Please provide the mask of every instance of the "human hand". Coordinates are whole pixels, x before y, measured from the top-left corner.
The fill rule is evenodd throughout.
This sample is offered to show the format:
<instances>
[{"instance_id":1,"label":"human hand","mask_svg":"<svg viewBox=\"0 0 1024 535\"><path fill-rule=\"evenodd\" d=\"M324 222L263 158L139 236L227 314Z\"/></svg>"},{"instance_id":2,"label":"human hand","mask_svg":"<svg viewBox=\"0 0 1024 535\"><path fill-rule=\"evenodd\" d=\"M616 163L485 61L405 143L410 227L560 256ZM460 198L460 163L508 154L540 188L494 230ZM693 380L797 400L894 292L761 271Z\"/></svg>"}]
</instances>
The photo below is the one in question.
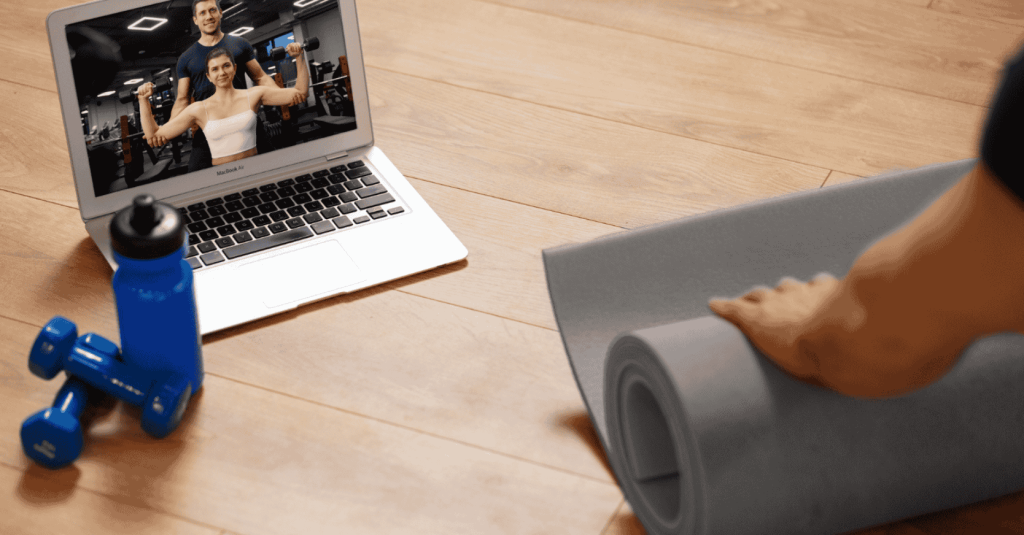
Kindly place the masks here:
<instances>
[{"instance_id":1,"label":"human hand","mask_svg":"<svg viewBox=\"0 0 1024 535\"><path fill-rule=\"evenodd\" d=\"M168 141L166 137L159 135L155 134L152 136L147 136L143 135L144 139L146 140L150 147L159 147L165 145Z\"/></svg>"},{"instance_id":2,"label":"human hand","mask_svg":"<svg viewBox=\"0 0 1024 535\"><path fill-rule=\"evenodd\" d=\"M287 105L292 106L296 106L300 104L305 101L306 101L306 97L300 92L296 91L292 98L291 102Z\"/></svg>"},{"instance_id":3,"label":"human hand","mask_svg":"<svg viewBox=\"0 0 1024 535\"><path fill-rule=\"evenodd\" d=\"M831 275L824 273L805 283L789 277L781 279L776 288L759 287L736 299L711 299L708 306L716 314L736 325L763 354L786 372L807 382L821 386L817 358L807 351L801 339L814 326L811 320L839 288L839 281Z\"/></svg>"},{"instance_id":4,"label":"human hand","mask_svg":"<svg viewBox=\"0 0 1024 535\"><path fill-rule=\"evenodd\" d=\"M153 89L154 85L148 82L141 85L137 90L137 96L140 101L144 100L148 100L153 93Z\"/></svg>"},{"instance_id":5,"label":"human hand","mask_svg":"<svg viewBox=\"0 0 1024 535\"><path fill-rule=\"evenodd\" d=\"M289 56L296 58L300 56L304 52L302 47L299 43L291 42L286 47L286 51Z\"/></svg>"}]
</instances>

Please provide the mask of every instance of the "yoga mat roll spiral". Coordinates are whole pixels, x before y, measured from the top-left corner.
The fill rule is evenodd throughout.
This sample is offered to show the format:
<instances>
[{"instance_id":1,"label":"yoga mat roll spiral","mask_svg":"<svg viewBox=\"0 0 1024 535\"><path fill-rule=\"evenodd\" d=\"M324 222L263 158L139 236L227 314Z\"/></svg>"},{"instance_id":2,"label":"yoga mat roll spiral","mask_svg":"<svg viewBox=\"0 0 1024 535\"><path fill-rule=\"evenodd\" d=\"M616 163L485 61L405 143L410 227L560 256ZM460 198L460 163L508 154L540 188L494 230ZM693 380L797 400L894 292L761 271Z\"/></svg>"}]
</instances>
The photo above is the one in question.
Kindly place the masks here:
<instances>
[{"instance_id":1,"label":"yoga mat roll spiral","mask_svg":"<svg viewBox=\"0 0 1024 535\"><path fill-rule=\"evenodd\" d=\"M841 278L864 248L914 217L971 169L975 160L963 160L797 193L544 251L544 262L553 309L579 389L618 481L635 514L651 535L837 534L976 502L1024 489L1024 335L1004 333L975 340L948 374L934 384L904 396L877 400L855 399L791 378L760 354L734 325L713 315L706 305L709 297L737 296L756 285L773 285L784 275L807 280L824 271Z\"/></svg>"}]
</instances>

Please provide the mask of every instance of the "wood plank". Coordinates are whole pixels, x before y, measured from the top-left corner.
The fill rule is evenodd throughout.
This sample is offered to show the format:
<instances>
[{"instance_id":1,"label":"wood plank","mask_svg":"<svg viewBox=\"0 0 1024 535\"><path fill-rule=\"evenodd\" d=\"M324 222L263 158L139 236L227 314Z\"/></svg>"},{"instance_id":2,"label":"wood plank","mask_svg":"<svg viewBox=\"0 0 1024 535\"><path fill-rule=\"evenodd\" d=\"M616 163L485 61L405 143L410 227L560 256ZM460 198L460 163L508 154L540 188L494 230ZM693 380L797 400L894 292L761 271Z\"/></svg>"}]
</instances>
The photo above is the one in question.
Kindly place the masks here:
<instances>
[{"instance_id":1,"label":"wood plank","mask_svg":"<svg viewBox=\"0 0 1024 535\"><path fill-rule=\"evenodd\" d=\"M1019 29L984 20L951 17L941 11L921 9L929 2L900 3L887 0L755 0L739 2L732 0L654 0L625 4L613 1L572 0L561 2L538 0L486 0L493 3L512 6L678 42L832 74L848 78L978 105L986 105L1006 55L1015 49L1020 40Z\"/></svg>"},{"instance_id":2,"label":"wood plank","mask_svg":"<svg viewBox=\"0 0 1024 535\"><path fill-rule=\"evenodd\" d=\"M98 533L116 535L221 535L221 529L203 526L142 506L117 500L95 492L76 487L77 472L73 470L53 472L37 466L19 469L0 464L0 508L4 513L0 518L0 532L10 535L65 534ZM17 433L6 433L11 438Z\"/></svg>"},{"instance_id":3,"label":"wood plank","mask_svg":"<svg viewBox=\"0 0 1024 535\"><path fill-rule=\"evenodd\" d=\"M827 170L604 120L370 68L369 81L376 141L401 170L410 176L616 226L633 228L800 190L818 187L827 175Z\"/></svg>"},{"instance_id":4,"label":"wood plank","mask_svg":"<svg viewBox=\"0 0 1024 535\"><path fill-rule=\"evenodd\" d=\"M942 12L995 21L1016 26L1024 26L1024 5L1016 0L932 0L929 6L930 9Z\"/></svg>"},{"instance_id":5,"label":"wood plank","mask_svg":"<svg viewBox=\"0 0 1024 535\"><path fill-rule=\"evenodd\" d=\"M47 476L71 480L78 491L89 490L131 507L148 508L248 535L320 533L328 526L344 526L348 533L598 533L622 498L615 485L545 467L222 378L210 374L176 433L161 441L148 438L138 426L138 410L116 408L91 427L86 448L73 467ZM46 384L28 373L22 355L37 334L35 328L0 317L0 369L5 371L0 429L17 429L23 418L49 403L59 384ZM33 470L14 432L0 435L0 461L19 470Z\"/></svg>"},{"instance_id":6,"label":"wood plank","mask_svg":"<svg viewBox=\"0 0 1024 535\"><path fill-rule=\"evenodd\" d=\"M29 2L12 2L4 4L4 16L0 18L0 37L8 46L7 50L18 60L9 62L0 73L0 80L5 80L56 93L56 87L49 43L46 28L46 17L53 10L81 3L73 0L41 0Z\"/></svg>"},{"instance_id":7,"label":"wood plank","mask_svg":"<svg viewBox=\"0 0 1024 535\"><path fill-rule=\"evenodd\" d=\"M512 241L503 247L482 242L509 230L484 223L466 244L473 250L481 242L481 269L475 270L474 255L464 269L420 276L416 281L396 283L401 292L384 287L338 297L204 338L204 358L208 372L316 402L380 419L605 481L612 478L603 460L564 418L583 409L548 303L538 249ZM117 317L109 284L111 270L85 234L74 210L0 193L0 235L16 237L0 254L0 288L8 301L0 314L40 327L54 315L62 314L78 324L80 332L94 331L118 341ZM482 207L500 222L503 213L527 208L501 201L487 200ZM539 223L573 231L571 218L542 213ZM490 290L504 285L528 295L512 306L502 301L510 295ZM585 239L607 230L604 226L584 222L574 227ZM542 328L494 316L511 311L547 328ZM472 206L474 194L454 192L453 201ZM533 239L554 240L553 235L535 231ZM444 196L441 186L427 186L434 196ZM453 301L467 308L454 307L434 299ZM407 338L394 333L418 333ZM509 220L530 220L512 215Z\"/></svg>"},{"instance_id":8,"label":"wood plank","mask_svg":"<svg viewBox=\"0 0 1024 535\"><path fill-rule=\"evenodd\" d=\"M838 184L850 182L864 178L860 176L847 174L836 171L833 171L828 177L822 187Z\"/></svg>"},{"instance_id":9,"label":"wood plank","mask_svg":"<svg viewBox=\"0 0 1024 535\"><path fill-rule=\"evenodd\" d=\"M0 123L0 184L0 189L77 208L78 204L71 172L70 161L58 98L55 93L8 82L0 82L0 91L6 97L0 100L0 115L9 119Z\"/></svg>"},{"instance_id":10,"label":"wood plank","mask_svg":"<svg viewBox=\"0 0 1024 535\"><path fill-rule=\"evenodd\" d=\"M873 174L895 167L912 167L973 156L976 139L986 112L985 108L726 53L472 0L409 0L400 4L372 3L359 7L366 61L371 66L536 103L792 161L853 174ZM502 22L486 26L486 31L465 31L483 20Z\"/></svg>"}]
</instances>

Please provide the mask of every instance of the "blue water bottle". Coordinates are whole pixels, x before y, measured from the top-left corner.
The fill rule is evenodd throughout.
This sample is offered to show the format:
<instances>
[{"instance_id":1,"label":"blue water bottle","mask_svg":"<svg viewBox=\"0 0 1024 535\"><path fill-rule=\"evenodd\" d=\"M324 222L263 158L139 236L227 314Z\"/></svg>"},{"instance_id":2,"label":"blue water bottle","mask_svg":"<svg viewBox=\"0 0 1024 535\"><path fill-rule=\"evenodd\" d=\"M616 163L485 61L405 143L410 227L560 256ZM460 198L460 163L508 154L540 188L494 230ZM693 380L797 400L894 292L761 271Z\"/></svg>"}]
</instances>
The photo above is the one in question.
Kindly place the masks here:
<instances>
[{"instance_id":1,"label":"blue water bottle","mask_svg":"<svg viewBox=\"0 0 1024 535\"><path fill-rule=\"evenodd\" d=\"M173 206L155 201L153 196L147 194L135 197L132 205L118 212L110 224L112 246L118 267L112 281L119 323L122 359L127 364L153 374L154 378L165 372L177 372L190 379L193 393L201 386L204 375L192 269L185 259L186 233L181 215Z\"/></svg>"}]
</instances>

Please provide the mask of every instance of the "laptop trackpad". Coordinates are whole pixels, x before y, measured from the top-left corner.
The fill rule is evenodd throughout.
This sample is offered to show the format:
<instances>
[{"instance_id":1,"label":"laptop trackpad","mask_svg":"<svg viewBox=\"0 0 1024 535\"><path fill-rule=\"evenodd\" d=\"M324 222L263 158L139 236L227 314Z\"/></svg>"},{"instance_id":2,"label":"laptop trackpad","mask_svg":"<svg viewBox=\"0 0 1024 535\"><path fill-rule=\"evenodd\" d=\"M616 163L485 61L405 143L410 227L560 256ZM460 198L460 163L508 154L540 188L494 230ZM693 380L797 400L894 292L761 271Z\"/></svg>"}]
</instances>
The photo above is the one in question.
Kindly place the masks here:
<instances>
[{"instance_id":1,"label":"laptop trackpad","mask_svg":"<svg viewBox=\"0 0 1024 535\"><path fill-rule=\"evenodd\" d=\"M327 241L318 244L257 261L240 267L244 280L275 281L264 289L264 303L267 307L272 308L340 290L366 280L365 276L339 243L335 241Z\"/></svg>"}]
</instances>

